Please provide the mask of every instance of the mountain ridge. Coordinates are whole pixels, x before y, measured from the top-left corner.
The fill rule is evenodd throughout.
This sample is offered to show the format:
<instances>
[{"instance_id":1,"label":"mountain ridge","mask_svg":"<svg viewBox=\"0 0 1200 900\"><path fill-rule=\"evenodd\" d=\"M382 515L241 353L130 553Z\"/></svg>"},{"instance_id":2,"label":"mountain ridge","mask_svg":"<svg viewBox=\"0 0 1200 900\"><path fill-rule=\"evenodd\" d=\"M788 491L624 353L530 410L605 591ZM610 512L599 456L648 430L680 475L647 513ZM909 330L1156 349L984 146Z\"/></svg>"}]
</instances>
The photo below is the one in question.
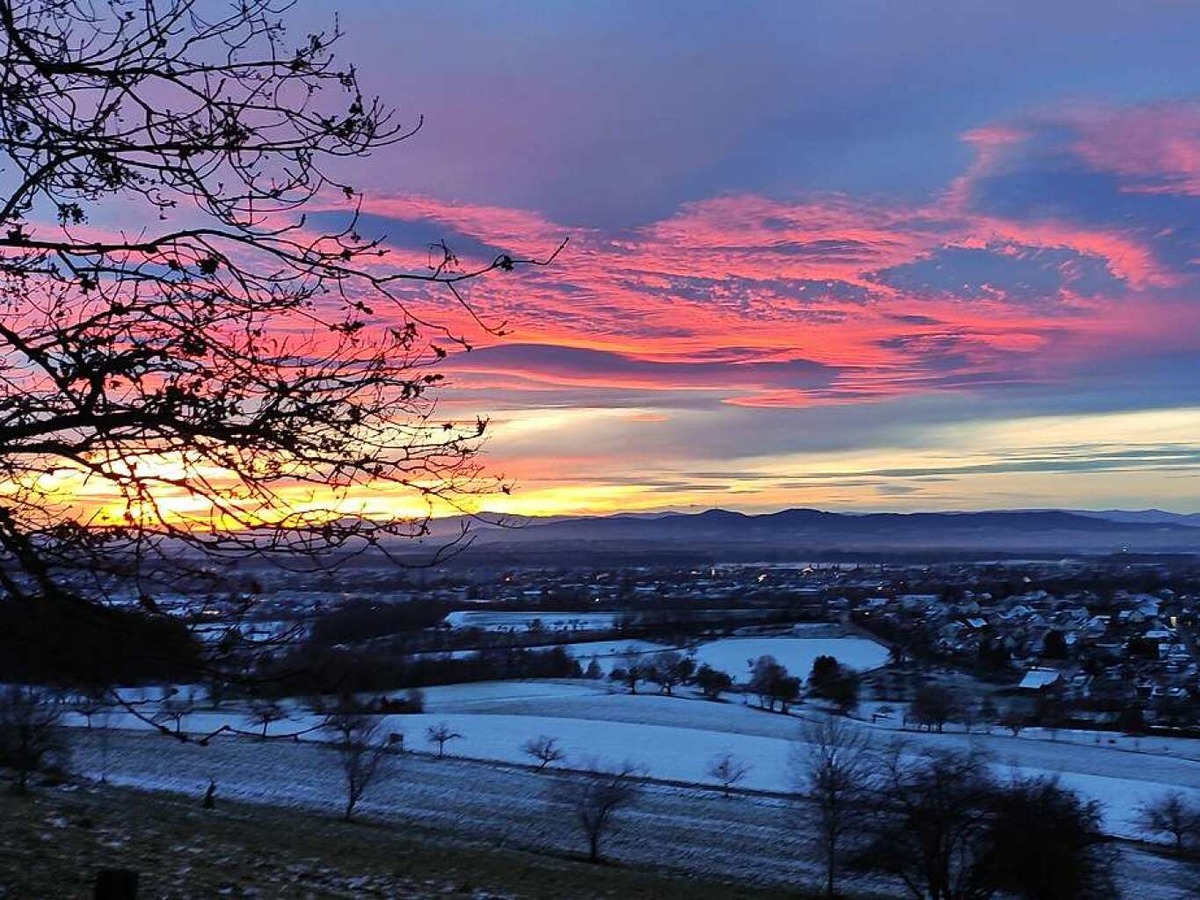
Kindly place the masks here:
<instances>
[{"instance_id":1,"label":"mountain ridge","mask_svg":"<svg viewBox=\"0 0 1200 900\"><path fill-rule=\"evenodd\" d=\"M1060 509L842 513L799 507L758 514L715 508L694 512L671 512L652 515L620 514L595 516L507 517L491 514L471 525L475 542L489 547L542 545L546 552L556 549L621 545L628 549L707 549L760 547L777 551L877 549L1031 549L1070 552L1120 552L1125 550L1200 553L1200 516L1146 511L1113 511L1109 513Z\"/></svg>"}]
</instances>

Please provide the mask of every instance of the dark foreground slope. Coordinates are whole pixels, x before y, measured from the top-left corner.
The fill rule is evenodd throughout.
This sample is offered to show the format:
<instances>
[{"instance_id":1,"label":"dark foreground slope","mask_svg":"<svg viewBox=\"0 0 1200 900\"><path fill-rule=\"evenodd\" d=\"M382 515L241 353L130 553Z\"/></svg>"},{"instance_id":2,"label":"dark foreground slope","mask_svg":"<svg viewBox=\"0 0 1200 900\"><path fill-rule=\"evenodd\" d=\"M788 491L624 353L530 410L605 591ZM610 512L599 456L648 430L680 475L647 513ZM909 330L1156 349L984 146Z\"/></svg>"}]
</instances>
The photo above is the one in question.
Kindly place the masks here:
<instances>
[{"instance_id":1,"label":"dark foreground slope","mask_svg":"<svg viewBox=\"0 0 1200 900\"><path fill-rule=\"evenodd\" d=\"M329 816L222 801L216 810L203 811L195 800L114 787L93 787L79 790L45 789L28 798L14 798L0 788L0 897L9 900L55 900L61 898L90 898L95 872L102 868L131 868L141 873L140 897L369 898L662 898L666 900L716 900L720 898L769 898L786 896L772 890L677 877L626 867L589 865L572 859L518 851L407 826L402 829L366 823L346 824Z\"/></svg>"}]
</instances>

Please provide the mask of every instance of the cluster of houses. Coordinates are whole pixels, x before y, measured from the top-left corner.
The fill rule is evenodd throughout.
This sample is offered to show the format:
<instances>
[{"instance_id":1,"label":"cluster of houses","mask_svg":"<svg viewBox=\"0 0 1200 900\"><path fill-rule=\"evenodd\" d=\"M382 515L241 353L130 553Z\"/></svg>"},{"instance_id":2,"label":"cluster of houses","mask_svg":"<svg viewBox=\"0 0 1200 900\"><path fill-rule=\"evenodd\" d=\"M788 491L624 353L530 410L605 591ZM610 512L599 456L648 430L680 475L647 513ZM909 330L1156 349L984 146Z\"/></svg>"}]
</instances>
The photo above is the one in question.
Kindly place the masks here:
<instances>
[{"instance_id":1,"label":"cluster of houses","mask_svg":"<svg viewBox=\"0 0 1200 900\"><path fill-rule=\"evenodd\" d=\"M1183 727L1200 725L1200 670L1193 630L1194 598L1165 588L1152 594L1117 591L1106 597L1085 590L1062 596L1036 589L996 600L990 594L967 591L953 601L931 594L901 594L842 601L844 615L896 645L899 653L943 661L1011 686L1014 694L1036 702L1037 709L1055 709L1055 715L1104 725L1127 721Z\"/></svg>"}]
</instances>

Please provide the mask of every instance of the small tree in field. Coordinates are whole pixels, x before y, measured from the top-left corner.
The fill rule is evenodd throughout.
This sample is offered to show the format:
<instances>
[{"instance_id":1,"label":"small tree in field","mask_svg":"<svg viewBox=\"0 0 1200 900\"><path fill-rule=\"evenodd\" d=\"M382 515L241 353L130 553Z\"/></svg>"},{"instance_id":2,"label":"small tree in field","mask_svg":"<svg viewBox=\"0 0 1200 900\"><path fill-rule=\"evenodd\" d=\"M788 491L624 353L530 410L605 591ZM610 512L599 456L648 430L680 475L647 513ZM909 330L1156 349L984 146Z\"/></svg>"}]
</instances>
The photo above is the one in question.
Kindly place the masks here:
<instances>
[{"instance_id":1,"label":"small tree in field","mask_svg":"<svg viewBox=\"0 0 1200 900\"><path fill-rule=\"evenodd\" d=\"M1142 831L1155 836L1165 834L1172 838L1175 852L1182 852L1200 833L1200 804L1186 796L1182 792L1175 790L1166 793L1155 799L1141 803L1137 810L1135 822Z\"/></svg>"},{"instance_id":2,"label":"small tree in field","mask_svg":"<svg viewBox=\"0 0 1200 900\"><path fill-rule=\"evenodd\" d=\"M729 797L732 788L743 780L752 769L752 765L743 761L730 752L723 752L714 757L709 764L707 772L713 779L722 785L724 796Z\"/></svg>"},{"instance_id":3,"label":"small tree in field","mask_svg":"<svg viewBox=\"0 0 1200 900\"><path fill-rule=\"evenodd\" d=\"M788 670L771 655L763 655L751 661L750 691L758 696L760 705L774 711L776 702L780 703L782 712L786 714L790 704L799 698L801 686L801 678L789 674Z\"/></svg>"},{"instance_id":4,"label":"small tree in field","mask_svg":"<svg viewBox=\"0 0 1200 900\"><path fill-rule=\"evenodd\" d=\"M252 703L249 718L260 730L260 740L266 740L269 726L273 723L287 718L287 711L278 701L269 699L261 699Z\"/></svg>"},{"instance_id":5,"label":"small tree in field","mask_svg":"<svg viewBox=\"0 0 1200 900\"><path fill-rule=\"evenodd\" d=\"M979 717L983 724L988 734L991 734L992 728L998 720L1000 714L999 709L994 699L989 694L981 700L979 707Z\"/></svg>"},{"instance_id":6,"label":"small tree in field","mask_svg":"<svg viewBox=\"0 0 1200 900\"><path fill-rule=\"evenodd\" d=\"M848 843L861 829L862 805L871 784L871 758L867 741L862 731L831 715L822 721L805 723L801 731L801 740L793 746L791 763L793 780L797 789L815 808L815 844L824 871L826 896L835 896L837 878L848 853Z\"/></svg>"},{"instance_id":7,"label":"small tree in field","mask_svg":"<svg viewBox=\"0 0 1200 900\"><path fill-rule=\"evenodd\" d=\"M434 743L438 746L437 758L441 760L444 756L444 749L446 744L453 740L462 739L463 735L453 731L447 723L443 722L427 727L426 732L427 739L430 743Z\"/></svg>"},{"instance_id":8,"label":"small tree in field","mask_svg":"<svg viewBox=\"0 0 1200 900\"><path fill-rule=\"evenodd\" d=\"M1024 717L1015 711L1007 711L1000 717L999 722L1003 727L1010 731L1014 738L1019 736L1020 732L1024 729L1026 722Z\"/></svg>"},{"instance_id":9,"label":"small tree in field","mask_svg":"<svg viewBox=\"0 0 1200 900\"><path fill-rule=\"evenodd\" d=\"M935 684L927 684L918 689L910 708L910 714L919 726L931 730L936 729L939 734L943 732L945 724L957 716L960 707L957 696L948 688Z\"/></svg>"},{"instance_id":10,"label":"small tree in field","mask_svg":"<svg viewBox=\"0 0 1200 900\"><path fill-rule=\"evenodd\" d=\"M953 900L991 896L978 890L978 861L986 846L995 782L985 757L973 752L928 752L917 758L906 755L897 743L879 758L869 807L855 833L864 844L852 856L852 861L867 871L890 875L904 883L913 897Z\"/></svg>"},{"instance_id":11,"label":"small tree in field","mask_svg":"<svg viewBox=\"0 0 1200 900\"><path fill-rule=\"evenodd\" d=\"M355 713L335 713L329 720L326 727L335 734L335 748L338 753L345 780L346 800L343 815L345 821L351 821L357 804L377 775L387 744L380 734L380 724L377 718Z\"/></svg>"},{"instance_id":12,"label":"small tree in field","mask_svg":"<svg viewBox=\"0 0 1200 900\"><path fill-rule=\"evenodd\" d=\"M556 792L558 800L571 810L587 841L590 862L599 862L602 842L614 832L619 813L635 802L640 792L640 787L636 779L638 769L626 762L621 768L609 769L594 764L584 773L566 778L559 782Z\"/></svg>"},{"instance_id":13,"label":"small tree in field","mask_svg":"<svg viewBox=\"0 0 1200 900\"><path fill-rule=\"evenodd\" d=\"M35 687L14 685L0 690L0 766L11 769L15 775L14 791L21 795L27 791L29 777L55 758L66 754L66 744L59 726L61 721L62 705L59 697Z\"/></svg>"},{"instance_id":14,"label":"small tree in field","mask_svg":"<svg viewBox=\"0 0 1200 900\"><path fill-rule=\"evenodd\" d=\"M94 687L85 691L75 704L76 711L85 718L87 731L91 731L94 717L109 708L108 699L104 691Z\"/></svg>"},{"instance_id":15,"label":"small tree in field","mask_svg":"<svg viewBox=\"0 0 1200 900\"><path fill-rule=\"evenodd\" d=\"M728 673L715 669L706 664L701 664L695 675L695 682L707 699L715 701L720 699L721 694L732 689L733 685L733 679Z\"/></svg>"},{"instance_id":16,"label":"small tree in field","mask_svg":"<svg viewBox=\"0 0 1200 900\"><path fill-rule=\"evenodd\" d=\"M1115 851L1102 829L1101 803L1095 800L1087 801L1052 778L1030 778L997 785L982 809L988 820L983 848L975 866L975 882L983 888L976 896L998 895L1005 897L1063 900L1089 900L1119 896L1114 881Z\"/></svg>"},{"instance_id":17,"label":"small tree in field","mask_svg":"<svg viewBox=\"0 0 1200 900\"><path fill-rule=\"evenodd\" d=\"M647 667L641 656L634 651L630 650L621 656L622 665L614 669L610 677L624 682L630 694L637 694L637 685L647 677Z\"/></svg>"},{"instance_id":18,"label":"small tree in field","mask_svg":"<svg viewBox=\"0 0 1200 900\"><path fill-rule=\"evenodd\" d=\"M566 755L559 745L556 738L544 735L525 741L521 750L538 762L538 770L543 769L550 764L562 760Z\"/></svg>"},{"instance_id":19,"label":"small tree in field","mask_svg":"<svg viewBox=\"0 0 1200 900\"><path fill-rule=\"evenodd\" d=\"M675 651L667 651L654 655L647 663L647 677L652 681L660 686L661 690L669 696L672 695L674 687L684 682L691 677L695 666L694 661Z\"/></svg>"},{"instance_id":20,"label":"small tree in field","mask_svg":"<svg viewBox=\"0 0 1200 900\"><path fill-rule=\"evenodd\" d=\"M153 718L154 723L164 732L168 732L177 737L183 737L182 730L182 723L187 716L195 711L195 703L187 697L180 695L176 689L172 688L170 693L159 703L157 712Z\"/></svg>"}]
</instances>

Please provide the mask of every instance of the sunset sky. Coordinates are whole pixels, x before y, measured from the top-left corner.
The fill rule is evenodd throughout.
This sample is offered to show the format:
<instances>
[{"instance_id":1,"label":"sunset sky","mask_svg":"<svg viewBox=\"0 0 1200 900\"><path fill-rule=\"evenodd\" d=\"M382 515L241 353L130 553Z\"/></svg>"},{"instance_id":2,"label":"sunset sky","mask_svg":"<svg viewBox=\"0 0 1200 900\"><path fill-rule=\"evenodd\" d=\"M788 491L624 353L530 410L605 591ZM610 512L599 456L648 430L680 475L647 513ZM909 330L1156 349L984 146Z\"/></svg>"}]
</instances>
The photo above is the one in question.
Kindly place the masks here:
<instances>
[{"instance_id":1,"label":"sunset sky","mask_svg":"<svg viewBox=\"0 0 1200 900\"><path fill-rule=\"evenodd\" d=\"M466 257L547 253L565 236L571 243L552 267L475 283L469 297L482 316L510 331L448 361L443 413L492 416L487 466L517 482L512 496L488 499L487 508L543 513L723 507L755 511L802 505L844 510L1033 507L1200 509L1200 6L1183 0L952 2L818 0L767 2L509 2L388 3L342 0L342 56L356 61L364 84L425 124L419 134L361 164L351 177L366 196L365 231L386 235L400 258L423 263L426 242L443 238ZM327 20L327 7L308 0L296 29Z\"/></svg>"}]
</instances>

